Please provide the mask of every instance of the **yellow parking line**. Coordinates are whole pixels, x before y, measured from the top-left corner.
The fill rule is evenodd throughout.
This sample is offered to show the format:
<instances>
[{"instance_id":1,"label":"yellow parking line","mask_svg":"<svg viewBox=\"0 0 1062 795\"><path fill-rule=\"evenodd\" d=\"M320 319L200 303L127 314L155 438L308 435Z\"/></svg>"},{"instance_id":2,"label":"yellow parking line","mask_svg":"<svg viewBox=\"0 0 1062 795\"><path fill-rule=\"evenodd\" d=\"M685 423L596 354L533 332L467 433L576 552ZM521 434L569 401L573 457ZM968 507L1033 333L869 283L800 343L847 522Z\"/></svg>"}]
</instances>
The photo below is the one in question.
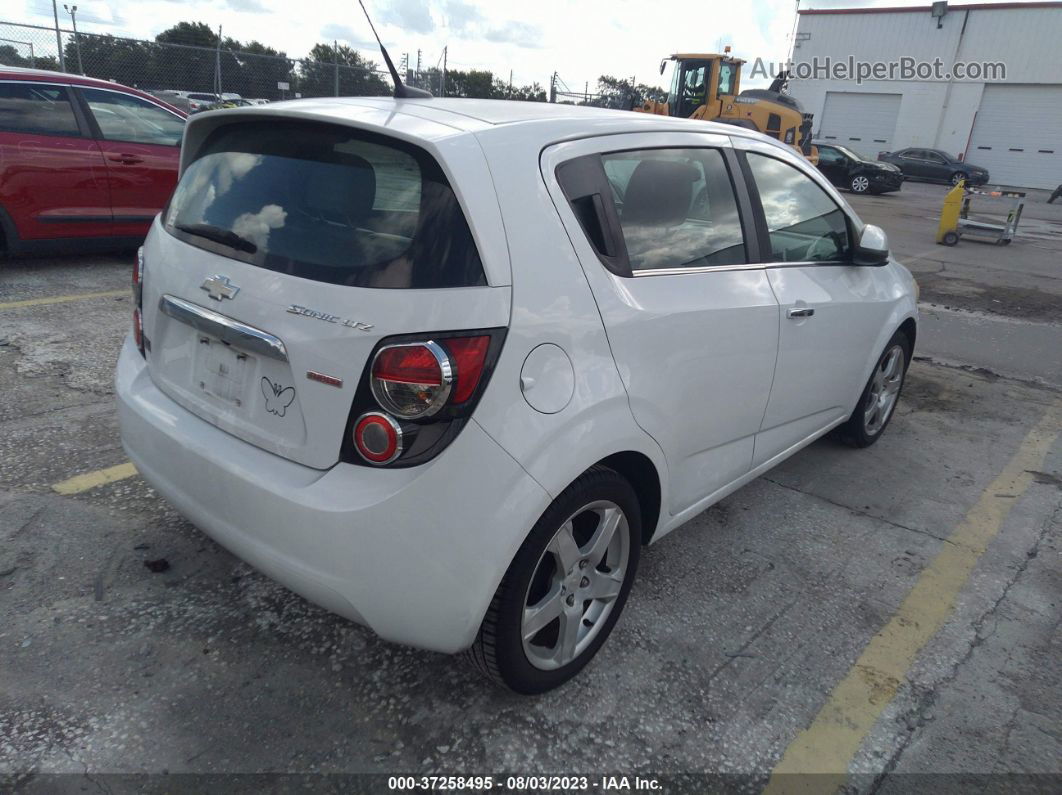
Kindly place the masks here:
<instances>
[{"instance_id":1,"label":"yellow parking line","mask_svg":"<svg viewBox=\"0 0 1062 795\"><path fill-rule=\"evenodd\" d=\"M794 738L773 771L766 792L834 791L844 784L849 765L886 706L891 702L918 653L951 615L956 598L984 551L997 535L1011 508L1034 480L1030 471L1039 471L1062 426L1062 404L1054 404L1025 438L1012 459L989 485L924 570L889 622L873 637L851 669L835 688L810 726ZM795 779L793 773L815 773L827 775Z\"/></svg>"},{"instance_id":2,"label":"yellow parking line","mask_svg":"<svg viewBox=\"0 0 1062 795\"><path fill-rule=\"evenodd\" d=\"M76 476L56 484L52 487L54 491L62 495L71 495L83 492L99 486L128 478L138 474L135 467L131 462L126 463Z\"/></svg>"},{"instance_id":3,"label":"yellow parking line","mask_svg":"<svg viewBox=\"0 0 1062 795\"><path fill-rule=\"evenodd\" d=\"M112 298L122 296L127 296L131 294L129 289L123 289L70 295L56 296L0 303L0 310L16 309L26 307L40 306L99 298Z\"/></svg>"}]
</instances>

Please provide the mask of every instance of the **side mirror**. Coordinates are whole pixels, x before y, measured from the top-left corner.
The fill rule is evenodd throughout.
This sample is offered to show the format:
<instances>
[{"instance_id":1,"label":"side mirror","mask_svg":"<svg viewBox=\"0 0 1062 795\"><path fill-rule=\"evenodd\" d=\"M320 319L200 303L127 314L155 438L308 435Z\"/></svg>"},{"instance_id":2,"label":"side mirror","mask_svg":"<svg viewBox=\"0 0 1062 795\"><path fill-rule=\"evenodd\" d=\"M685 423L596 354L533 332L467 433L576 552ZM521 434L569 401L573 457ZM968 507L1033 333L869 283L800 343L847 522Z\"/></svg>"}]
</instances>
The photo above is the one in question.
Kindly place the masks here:
<instances>
[{"instance_id":1,"label":"side mirror","mask_svg":"<svg viewBox=\"0 0 1062 795\"><path fill-rule=\"evenodd\" d=\"M888 261L889 251L887 235L880 227L872 224L866 224L863 229L853 257L853 263L857 265L874 266L883 265Z\"/></svg>"}]
</instances>

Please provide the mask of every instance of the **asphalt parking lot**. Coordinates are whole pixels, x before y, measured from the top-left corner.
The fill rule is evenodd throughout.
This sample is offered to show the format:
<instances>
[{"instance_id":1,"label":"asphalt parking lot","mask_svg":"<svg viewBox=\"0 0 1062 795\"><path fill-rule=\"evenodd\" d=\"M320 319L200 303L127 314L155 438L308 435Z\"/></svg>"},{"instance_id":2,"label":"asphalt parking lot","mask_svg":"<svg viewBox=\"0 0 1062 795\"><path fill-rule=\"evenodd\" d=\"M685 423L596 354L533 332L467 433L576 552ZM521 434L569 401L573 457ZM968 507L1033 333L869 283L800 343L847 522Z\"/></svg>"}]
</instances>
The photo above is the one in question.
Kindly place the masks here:
<instances>
[{"instance_id":1,"label":"asphalt parking lot","mask_svg":"<svg viewBox=\"0 0 1062 795\"><path fill-rule=\"evenodd\" d=\"M923 331L898 413L880 444L859 452L824 438L647 550L624 616L601 653L575 682L537 699L510 695L488 686L463 660L389 645L273 584L209 540L155 496L128 466L118 439L111 381L116 354L130 319L130 255L6 263L0 274L0 774L27 790L115 788L115 773L493 773L625 775L744 774L754 786L796 787L791 772L853 773L849 786L861 791L907 791L927 773L952 773L951 784L1009 787L1011 774L1062 774L1062 323L1062 210L1037 196L1027 209L1025 233L1006 249L965 240L950 250L932 243L944 187L909 183L900 194L850 199L865 220L880 224L922 285ZM812 779L817 789L841 779Z\"/></svg>"}]
</instances>

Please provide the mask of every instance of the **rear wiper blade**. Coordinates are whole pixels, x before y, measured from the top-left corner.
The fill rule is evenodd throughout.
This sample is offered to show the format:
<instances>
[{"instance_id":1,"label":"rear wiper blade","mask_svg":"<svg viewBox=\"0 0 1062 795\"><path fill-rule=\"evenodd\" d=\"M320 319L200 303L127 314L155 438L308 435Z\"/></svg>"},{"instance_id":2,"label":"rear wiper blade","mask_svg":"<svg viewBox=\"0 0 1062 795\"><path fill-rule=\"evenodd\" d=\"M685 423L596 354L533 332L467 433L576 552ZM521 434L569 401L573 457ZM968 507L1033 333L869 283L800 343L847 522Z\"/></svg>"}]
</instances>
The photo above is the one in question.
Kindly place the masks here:
<instances>
[{"instance_id":1,"label":"rear wiper blade","mask_svg":"<svg viewBox=\"0 0 1062 795\"><path fill-rule=\"evenodd\" d=\"M257 250L257 245L251 241L230 230L225 229L208 224L195 223L193 224L175 224L175 228L183 232L229 246L234 249L254 254Z\"/></svg>"}]
</instances>

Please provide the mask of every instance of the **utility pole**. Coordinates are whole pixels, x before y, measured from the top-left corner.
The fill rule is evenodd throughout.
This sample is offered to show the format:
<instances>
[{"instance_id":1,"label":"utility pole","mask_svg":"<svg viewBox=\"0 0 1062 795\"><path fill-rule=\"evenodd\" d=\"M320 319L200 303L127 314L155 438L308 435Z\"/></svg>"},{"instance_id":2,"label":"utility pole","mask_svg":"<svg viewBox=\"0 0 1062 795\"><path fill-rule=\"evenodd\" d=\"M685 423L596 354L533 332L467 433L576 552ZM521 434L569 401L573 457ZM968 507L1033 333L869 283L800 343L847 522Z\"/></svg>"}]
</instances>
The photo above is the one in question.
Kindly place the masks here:
<instances>
[{"instance_id":1,"label":"utility pole","mask_svg":"<svg viewBox=\"0 0 1062 795\"><path fill-rule=\"evenodd\" d=\"M510 75L508 89L508 99L512 98L513 69L510 70Z\"/></svg>"},{"instance_id":2,"label":"utility pole","mask_svg":"<svg viewBox=\"0 0 1062 795\"><path fill-rule=\"evenodd\" d=\"M53 11L59 63L61 72L66 72L65 59L58 19L57 6L57 0L52 0L53 6Z\"/></svg>"},{"instance_id":3,"label":"utility pole","mask_svg":"<svg viewBox=\"0 0 1062 795\"><path fill-rule=\"evenodd\" d=\"M421 59L421 51L419 48L417 51L417 57L415 77L415 82L418 88L420 85Z\"/></svg>"},{"instance_id":4,"label":"utility pole","mask_svg":"<svg viewBox=\"0 0 1062 795\"><path fill-rule=\"evenodd\" d=\"M558 74L555 70L551 77L550 83L549 102L552 103L556 103L556 86Z\"/></svg>"},{"instance_id":5,"label":"utility pole","mask_svg":"<svg viewBox=\"0 0 1062 795\"><path fill-rule=\"evenodd\" d=\"M337 40L334 40L333 45L334 67L334 96L339 97L339 69L338 46Z\"/></svg>"},{"instance_id":6,"label":"utility pole","mask_svg":"<svg viewBox=\"0 0 1062 795\"><path fill-rule=\"evenodd\" d=\"M85 74L83 66L79 39L76 24L76 17L77 5L70 6L64 5L64 9L68 11L71 16L75 42L75 46L78 59L78 64L79 72L83 75Z\"/></svg>"},{"instance_id":7,"label":"utility pole","mask_svg":"<svg viewBox=\"0 0 1062 795\"><path fill-rule=\"evenodd\" d=\"M448 46L444 46L442 70L440 81L440 96L445 98L445 88L447 64L447 58Z\"/></svg>"}]
</instances>

